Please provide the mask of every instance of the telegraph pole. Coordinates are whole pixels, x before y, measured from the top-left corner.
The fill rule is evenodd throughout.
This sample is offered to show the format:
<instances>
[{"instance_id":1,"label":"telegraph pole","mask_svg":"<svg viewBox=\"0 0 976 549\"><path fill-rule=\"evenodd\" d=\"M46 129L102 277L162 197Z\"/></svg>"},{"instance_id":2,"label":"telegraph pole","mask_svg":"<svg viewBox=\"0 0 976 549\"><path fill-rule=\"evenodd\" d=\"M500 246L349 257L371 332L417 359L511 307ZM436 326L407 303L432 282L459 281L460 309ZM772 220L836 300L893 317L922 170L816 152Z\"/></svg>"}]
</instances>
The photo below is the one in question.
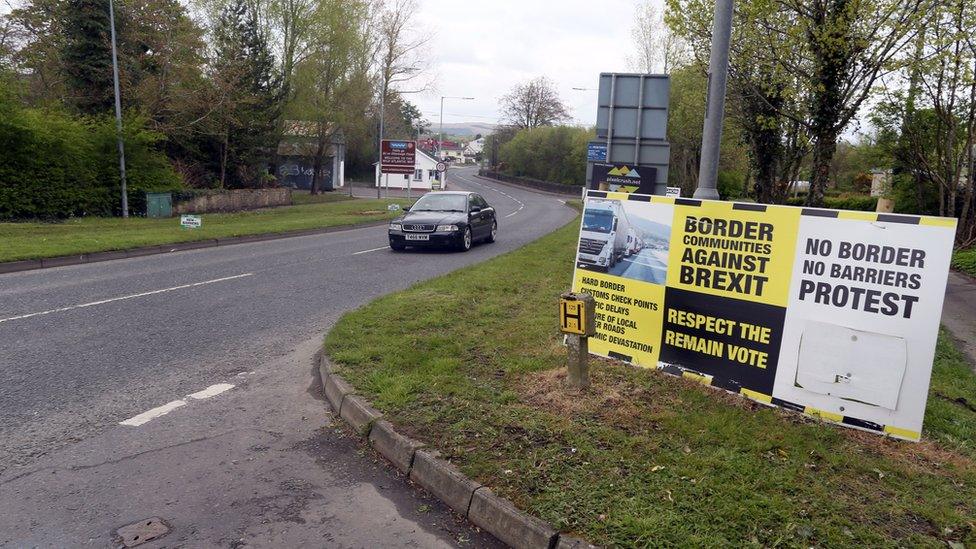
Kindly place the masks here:
<instances>
[{"instance_id":1,"label":"telegraph pole","mask_svg":"<svg viewBox=\"0 0 976 549\"><path fill-rule=\"evenodd\" d=\"M729 61L730 42L734 0L716 0L714 14L708 80L708 94L706 102L706 114L703 131L702 148L698 185L693 197L704 199L719 199L717 188L717 179Z\"/></svg>"},{"instance_id":2,"label":"telegraph pole","mask_svg":"<svg viewBox=\"0 0 976 549\"><path fill-rule=\"evenodd\" d=\"M109 0L109 10L110 20L112 60L113 64L114 96L118 146L119 154L120 174L122 201L122 214L123 218L129 218L129 213L127 192L126 169L123 136L122 118L121 114L119 76L117 53L114 11L114 4L113 0Z\"/></svg>"}]
</instances>

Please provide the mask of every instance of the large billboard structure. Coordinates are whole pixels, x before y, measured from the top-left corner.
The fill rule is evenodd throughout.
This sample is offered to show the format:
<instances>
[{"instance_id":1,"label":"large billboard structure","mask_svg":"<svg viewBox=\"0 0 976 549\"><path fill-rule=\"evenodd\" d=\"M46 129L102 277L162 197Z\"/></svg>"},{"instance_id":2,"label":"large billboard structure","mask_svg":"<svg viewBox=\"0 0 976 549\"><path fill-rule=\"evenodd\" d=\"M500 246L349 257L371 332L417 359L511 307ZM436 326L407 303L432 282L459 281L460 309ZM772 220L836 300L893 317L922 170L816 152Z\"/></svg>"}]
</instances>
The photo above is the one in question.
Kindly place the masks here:
<instances>
[{"instance_id":1,"label":"large billboard structure","mask_svg":"<svg viewBox=\"0 0 976 549\"><path fill-rule=\"evenodd\" d=\"M653 194L665 195L668 176L670 146L666 139L670 85L668 75L617 73L600 73L596 130L597 138L589 143L587 161L587 188L598 189L601 181L594 179L594 164L610 165L610 169L619 169L625 166L632 169L653 169L655 179Z\"/></svg>"},{"instance_id":2,"label":"large billboard structure","mask_svg":"<svg viewBox=\"0 0 976 549\"><path fill-rule=\"evenodd\" d=\"M590 293L596 300L596 333L588 345L592 353L698 380L765 404L782 407L841 424L910 440L920 439L955 230L956 219L687 199L589 190L586 195L572 291Z\"/></svg>"}]
</instances>

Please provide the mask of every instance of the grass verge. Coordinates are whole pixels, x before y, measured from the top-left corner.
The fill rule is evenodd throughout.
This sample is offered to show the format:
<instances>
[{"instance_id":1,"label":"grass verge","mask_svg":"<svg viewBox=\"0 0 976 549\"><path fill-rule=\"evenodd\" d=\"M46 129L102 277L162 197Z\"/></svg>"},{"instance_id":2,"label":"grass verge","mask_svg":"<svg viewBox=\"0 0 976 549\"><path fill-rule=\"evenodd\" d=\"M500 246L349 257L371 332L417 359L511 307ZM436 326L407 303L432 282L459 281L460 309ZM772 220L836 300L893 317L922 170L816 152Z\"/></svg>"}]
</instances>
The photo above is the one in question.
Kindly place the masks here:
<instances>
[{"instance_id":1,"label":"grass verge","mask_svg":"<svg viewBox=\"0 0 976 549\"><path fill-rule=\"evenodd\" d=\"M343 317L326 339L326 349L344 376L407 433L436 447L468 474L559 529L607 546L890 546L903 545L940 547L976 544L976 377L946 335L940 336L923 442L913 444L819 423L655 371L600 360L592 363L593 387L581 393L562 390L565 351L557 334L556 297L570 282L577 223L572 224L515 252L382 298Z\"/></svg>"},{"instance_id":2,"label":"grass verge","mask_svg":"<svg viewBox=\"0 0 976 549\"><path fill-rule=\"evenodd\" d=\"M349 200L345 197L341 200L334 199L300 205L224 214L202 214L203 223L200 229L190 230L182 229L178 218L158 219L136 218L77 218L58 223L0 223L0 262L80 254L190 241L368 223L395 217L395 212L387 212L387 204L395 202L405 206L409 200Z\"/></svg>"},{"instance_id":3,"label":"grass verge","mask_svg":"<svg viewBox=\"0 0 976 549\"><path fill-rule=\"evenodd\" d=\"M976 277L976 247L963 250L958 250L953 253L952 264L953 268L966 273L971 276Z\"/></svg>"}]
</instances>

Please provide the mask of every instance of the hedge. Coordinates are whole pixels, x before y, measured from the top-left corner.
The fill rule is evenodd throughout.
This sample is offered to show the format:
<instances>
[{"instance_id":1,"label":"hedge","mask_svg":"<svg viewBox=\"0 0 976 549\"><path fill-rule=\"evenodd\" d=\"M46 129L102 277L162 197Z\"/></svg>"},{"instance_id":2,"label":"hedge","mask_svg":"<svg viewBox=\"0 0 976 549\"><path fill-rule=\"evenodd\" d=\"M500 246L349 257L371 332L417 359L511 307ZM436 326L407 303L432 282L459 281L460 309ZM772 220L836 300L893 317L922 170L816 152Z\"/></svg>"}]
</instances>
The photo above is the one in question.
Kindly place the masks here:
<instances>
[{"instance_id":1,"label":"hedge","mask_svg":"<svg viewBox=\"0 0 976 549\"><path fill-rule=\"evenodd\" d=\"M851 210L860 211L876 211L877 205L877 197L861 195L843 194L839 196L825 196L823 207L833 209ZM805 197L787 199L786 204L794 206L805 206Z\"/></svg>"},{"instance_id":2,"label":"hedge","mask_svg":"<svg viewBox=\"0 0 976 549\"><path fill-rule=\"evenodd\" d=\"M111 117L87 118L73 116L61 110L21 108L14 97L0 95L0 219L53 219L77 216L102 216L117 215L121 213L120 186L115 124ZM126 120L124 127L127 167L127 183L130 199L130 212L136 215L145 213L145 192L181 189L181 181L164 154L155 149L162 137L145 129L143 119L133 117Z\"/></svg>"}]
</instances>

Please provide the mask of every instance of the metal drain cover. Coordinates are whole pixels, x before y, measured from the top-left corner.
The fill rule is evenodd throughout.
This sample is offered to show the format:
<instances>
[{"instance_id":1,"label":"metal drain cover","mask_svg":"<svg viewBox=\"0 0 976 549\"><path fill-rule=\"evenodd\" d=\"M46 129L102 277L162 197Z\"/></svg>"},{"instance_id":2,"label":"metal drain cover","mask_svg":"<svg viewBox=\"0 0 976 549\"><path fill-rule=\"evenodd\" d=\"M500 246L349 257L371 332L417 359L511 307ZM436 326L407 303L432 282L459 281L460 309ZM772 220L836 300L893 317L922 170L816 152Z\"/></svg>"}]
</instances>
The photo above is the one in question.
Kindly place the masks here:
<instances>
[{"instance_id":1,"label":"metal drain cover","mask_svg":"<svg viewBox=\"0 0 976 549\"><path fill-rule=\"evenodd\" d=\"M121 539L122 544L126 547L135 547L142 544L165 536L170 530L168 526L158 517L151 517L120 528L115 532Z\"/></svg>"}]
</instances>

